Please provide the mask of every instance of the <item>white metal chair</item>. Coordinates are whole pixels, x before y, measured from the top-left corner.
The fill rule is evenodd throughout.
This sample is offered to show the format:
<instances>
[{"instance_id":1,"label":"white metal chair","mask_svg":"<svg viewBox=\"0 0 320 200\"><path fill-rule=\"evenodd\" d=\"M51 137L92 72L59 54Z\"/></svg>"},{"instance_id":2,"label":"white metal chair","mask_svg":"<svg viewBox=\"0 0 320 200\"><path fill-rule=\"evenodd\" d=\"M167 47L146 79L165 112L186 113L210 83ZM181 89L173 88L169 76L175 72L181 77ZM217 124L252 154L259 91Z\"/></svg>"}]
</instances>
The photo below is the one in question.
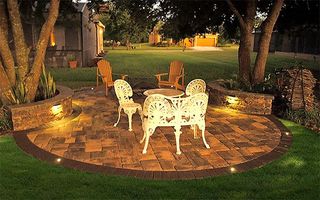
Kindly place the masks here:
<instances>
[{"instance_id":1,"label":"white metal chair","mask_svg":"<svg viewBox=\"0 0 320 200\"><path fill-rule=\"evenodd\" d=\"M185 92L187 96L190 96L194 94L201 93L205 93L206 89L206 84L204 80L200 79L195 79L190 82L189 83L186 88L186 91Z\"/></svg>"},{"instance_id":2,"label":"white metal chair","mask_svg":"<svg viewBox=\"0 0 320 200\"><path fill-rule=\"evenodd\" d=\"M143 125L144 135L140 143L141 143L145 140L144 148L142 153L146 154L150 136L152 135L157 127L166 126L174 126L175 131L177 154L181 154L180 147L180 142L181 126L186 125L197 125L202 132L202 136L203 142L206 148L210 148L205 139L205 115L208 103L208 95L204 93L199 93L193 95L189 97L181 98L174 98L163 96L165 95L154 94L147 97L144 103L144 116Z\"/></svg>"},{"instance_id":3,"label":"white metal chair","mask_svg":"<svg viewBox=\"0 0 320 200\"><path fill-rule=\"evenodd\" d=\"M140 116L142 119L142 108L140 104L139 103L135 103L131 97L132 97L133 93L132 89L128 82L127 82L123 80L119 79L114 82L114 87L116 95L119 101L118 115L118 119L117 122L113 125L116 127L120 120L121 112L122 108L127 115L128 115L129 127L128 131L132 131L132 115L138 110Z\"/></svg>"},{"instance_id":4,"label":"white metal chair","mask_svg":"<svg viewBox=\"0 0 320 200\"><path fill-rule=\"evenodd\" d=\"M200 79L195 79L190 82L189 83L186 88L186 95L189 96L199 93L205 93L206 89L206 84L204 80ZM196 127L195 125L191 125L191 129L193 129L194 135L194 139L198 139L199 137L197 135Z\"/></svg>"}]
</instances>

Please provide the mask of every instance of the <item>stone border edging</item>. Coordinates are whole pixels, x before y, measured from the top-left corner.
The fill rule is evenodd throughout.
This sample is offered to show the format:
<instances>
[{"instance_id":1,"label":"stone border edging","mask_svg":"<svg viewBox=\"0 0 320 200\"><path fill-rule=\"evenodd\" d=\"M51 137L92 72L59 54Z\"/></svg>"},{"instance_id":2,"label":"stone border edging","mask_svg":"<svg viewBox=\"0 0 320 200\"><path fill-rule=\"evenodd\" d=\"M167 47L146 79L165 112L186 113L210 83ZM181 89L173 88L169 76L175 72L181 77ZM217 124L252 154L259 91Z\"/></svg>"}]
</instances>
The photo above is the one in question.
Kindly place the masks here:
<instances>
[{"instance_id":1,"label":"stone border edging","mask_svg":"<svg viewBox=\"0 0 320 200\"><path fill-rule=\"evenodd\" d=\"M14 136L16 143L22 150L34 157L52 164L61 165L67 168L72 168L87 172L98 173L102 173L108 175L119 175L139 178L141 179L164 180L176 180L199 179L236 173L243 172L256 168L261 167L277 159L282 155L287 152L292 142L292 135L290 132L275 116L269 115L267 118L274 123L281 132L281 136L279 144L270 152L250 161L232 166L213 169L182 171L148 171L127 169L91 164L69 159L59 157L44 150L38 147L27 138L27 131L14 132L13 136ZM57 158L61 158L61 162L58 162ZM231 170L232 167L234 171Z\"/></svg>"}]
</instances>

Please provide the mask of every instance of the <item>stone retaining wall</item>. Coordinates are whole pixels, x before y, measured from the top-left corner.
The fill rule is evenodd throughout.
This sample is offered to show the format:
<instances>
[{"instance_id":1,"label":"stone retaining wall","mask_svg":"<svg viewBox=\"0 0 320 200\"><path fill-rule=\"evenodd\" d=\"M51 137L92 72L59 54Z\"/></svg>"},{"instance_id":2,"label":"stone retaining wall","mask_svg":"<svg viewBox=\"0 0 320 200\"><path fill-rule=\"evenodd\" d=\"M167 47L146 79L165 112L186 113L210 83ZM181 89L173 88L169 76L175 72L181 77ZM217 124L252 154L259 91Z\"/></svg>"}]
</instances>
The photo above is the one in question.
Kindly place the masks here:
<instances>
[{"instance_id":1,"label":"stone retaining wall","mask_svg":"<svg viewBox=\"0 0 320 200\"><path fill-rule=\"evenodd\" d=\"M62 119L62 118L71 114L73 110L72 107L72 101L73 91L69 88L61 86L57 86L57 90L59 91L59 94L52 98L32 103L10 106L9 109L13 125L13 130L18 131L25 130L38 127L52 121Z\"/></svg>"},{"instance_id":2,"label":"stone retaining wall","mask_svg":"<svg viewBox=\"0 0 320 200\"><path fill-rule=\"evenodd\" d=\"M245 92L241 91L233 90L229 90L223 87L217 82L209 82L208 87L210 96L210 100L213 104L221 106L226 106L233 109L246 113L251 114L258 114L267 115L271 114L272 108L272 103L274 96L266 94L254 93Z\"/></svg>"}]
</instances>

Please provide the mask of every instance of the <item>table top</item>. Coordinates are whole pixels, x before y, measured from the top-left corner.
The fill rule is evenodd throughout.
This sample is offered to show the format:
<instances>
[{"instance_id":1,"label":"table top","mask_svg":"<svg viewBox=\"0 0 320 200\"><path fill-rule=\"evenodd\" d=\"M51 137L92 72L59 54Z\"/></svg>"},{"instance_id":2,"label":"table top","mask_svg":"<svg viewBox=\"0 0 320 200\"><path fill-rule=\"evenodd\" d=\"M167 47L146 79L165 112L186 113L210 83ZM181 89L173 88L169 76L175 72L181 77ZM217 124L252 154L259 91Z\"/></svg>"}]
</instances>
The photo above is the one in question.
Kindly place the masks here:
<instances>
[{"instance_id":1,"label":"table top","mask_svg":"<svg viewBox=\"0 0 320 200\"><path fill-rule=\"evenodd\" d=\"M179 97L184 95L184 92L180 90L164 88L160 88L158 89L151 89L147 90L143 93L146 97L147 96L154 94L159 94L164 95L170 97Z\"/></svg>"}]
</instances>

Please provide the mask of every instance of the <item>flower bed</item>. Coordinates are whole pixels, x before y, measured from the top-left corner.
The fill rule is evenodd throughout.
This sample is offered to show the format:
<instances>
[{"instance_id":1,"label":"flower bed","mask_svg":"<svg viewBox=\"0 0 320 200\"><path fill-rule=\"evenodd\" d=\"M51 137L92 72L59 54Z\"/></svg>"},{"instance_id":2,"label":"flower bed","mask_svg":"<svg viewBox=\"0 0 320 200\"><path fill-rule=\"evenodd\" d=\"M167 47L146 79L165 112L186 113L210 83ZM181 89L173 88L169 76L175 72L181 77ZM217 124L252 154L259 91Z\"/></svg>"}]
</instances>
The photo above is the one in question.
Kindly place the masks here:
<instances>
[{"instance_id":1,"label":"flower bed","mask_svg":"<svg viewBox=\"0 0 320 200\"><path fill-rule=\"evenodd\" d=\"M49 122L56 120L62 119L62 118L71 114L73 110L72 107L72 99L73 91L69 88L62 86L57 86L57 90L60 93L52 98L41 101L25 104L9 106L8 109L11 116L12 123L14 131L19 131L39 127Z\"/></svg>"},{"instance_id":2,"label":"flower bed","mask_svg":"<svg viewBox=\"0 0 320 200\"><path fill-rule=\"evenodd\" d=\"M226 88L221 86L218 82L213 81L208 84L208 87L210 96L210 100L213 104L221 106L226 106L233 109L246 113L251 114L258 114L267 115L271 114L272 108L272 103L274 96L266 94L256 93L245 92L236 90L230 90Z\"/></svg>"}]
</instances>

